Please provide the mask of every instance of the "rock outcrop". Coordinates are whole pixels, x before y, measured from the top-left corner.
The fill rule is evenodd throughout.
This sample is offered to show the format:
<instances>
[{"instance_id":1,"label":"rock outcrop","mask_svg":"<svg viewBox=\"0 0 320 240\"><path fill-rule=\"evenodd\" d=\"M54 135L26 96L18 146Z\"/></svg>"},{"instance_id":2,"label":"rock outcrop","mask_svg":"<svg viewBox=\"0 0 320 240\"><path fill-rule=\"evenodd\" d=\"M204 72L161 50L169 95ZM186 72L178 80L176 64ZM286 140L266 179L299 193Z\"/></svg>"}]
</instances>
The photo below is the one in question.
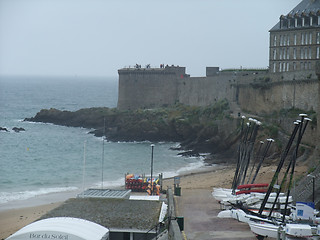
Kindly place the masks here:
<instances>
[{"instance_id":1,"label":"rock outcrop","mask_svg":"<svg viewBox=\"0 0 320 240\"><path fill-rule=\"evenodd\" d=\"M7 128L3 127L0 127L0 131L2 131L9 132Z\"/></svg>"},{"instance_id":2,"label":"rock outcrop","mask_svg":"<svg viewBox=\"0 0 320 240\"><path fill-rule=\"evenodd\" d=\"M13 127L12 130L18 133L18 132L25 131L25 129L21 127Z\"/></svg>"},{"instance_id":3,"label":"rock outcrop","mask_svg":"<svg viewBox=\"0 0 320 240\"><path fill-rule=\"evenodd\" d=\"M92 129L91 133L97 136L101 136L105 135L108 140L113 141L172 141L181 143L180 149L186 150L190 150L189 155L195 155L206 152L213 153L226 153L232 149L237 141L237 119L233 119L229 117L228 104L225 100L212 106L206 107L191 107L179 105L172 108L166 108L147 110L121 111L116 109L104 108L97 108L83 109L73 112L54 109L44 109L37 113L35 117L25 119L25 121L51 123L64 126L81 127Z\"/></svg>"}]
</instances>

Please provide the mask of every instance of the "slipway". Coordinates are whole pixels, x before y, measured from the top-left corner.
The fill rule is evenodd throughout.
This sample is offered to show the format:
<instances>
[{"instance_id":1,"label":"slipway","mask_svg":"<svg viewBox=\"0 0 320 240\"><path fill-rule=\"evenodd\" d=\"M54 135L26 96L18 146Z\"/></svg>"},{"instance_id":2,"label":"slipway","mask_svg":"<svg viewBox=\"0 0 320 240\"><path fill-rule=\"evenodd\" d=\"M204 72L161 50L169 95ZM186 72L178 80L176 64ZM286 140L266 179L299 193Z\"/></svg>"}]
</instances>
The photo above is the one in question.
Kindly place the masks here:
<instances>
[{"instance_id":1,"label":"slipway","mask_svg":"<svg viewBox=\"0 0 320 240\"><path fill-rule=\"evenodd\" d=\"M5 240L14 240L37 239L50 239L73 240L109 240L109 230L101 225L85 220L77 218L63 217L58 217L54 218L50 218L34 222L26 226L15 233Z\"/></svg>"}]
</instances>

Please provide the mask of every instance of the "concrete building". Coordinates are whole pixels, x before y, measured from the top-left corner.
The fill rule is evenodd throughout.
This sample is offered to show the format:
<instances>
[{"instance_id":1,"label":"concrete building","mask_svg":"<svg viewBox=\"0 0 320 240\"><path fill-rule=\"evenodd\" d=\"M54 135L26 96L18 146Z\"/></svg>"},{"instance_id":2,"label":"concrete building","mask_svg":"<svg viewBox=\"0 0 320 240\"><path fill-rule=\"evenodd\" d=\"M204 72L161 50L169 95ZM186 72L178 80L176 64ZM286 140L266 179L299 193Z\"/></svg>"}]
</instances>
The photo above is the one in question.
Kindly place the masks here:
<instances>
[{"instance_id":1,"label":"concrete building","mask_svg":"<svg viewBox=\"0 0 320 240\"><path fill-rule=\"evenodd\" d=\"M304 0L286 15L281 15L279 21L270 31L270 51L269 62L270 72L274 73L279 72L297 71L306 70L314 70L316 62L320 59L320 0Z\"/></svg>"}]
</instances>

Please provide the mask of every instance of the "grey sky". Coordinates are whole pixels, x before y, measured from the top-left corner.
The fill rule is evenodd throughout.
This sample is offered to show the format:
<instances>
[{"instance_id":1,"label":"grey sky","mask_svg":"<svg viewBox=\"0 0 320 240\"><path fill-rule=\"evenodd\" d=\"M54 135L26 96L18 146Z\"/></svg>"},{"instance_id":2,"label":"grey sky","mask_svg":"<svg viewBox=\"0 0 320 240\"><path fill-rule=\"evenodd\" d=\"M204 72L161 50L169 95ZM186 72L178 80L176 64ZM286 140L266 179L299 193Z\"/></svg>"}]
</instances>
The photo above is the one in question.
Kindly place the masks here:
<instances>
[{"instance_id":1,"label":"grey sky","mask_svg":"<svg viewBox=\"0 0 320 240\"><path fill-rule=\"evenodd\" d=\"M280 14L286 14L298 4L300 0L137 0L0 0L0 75L45 75L56 76L60 75L81 76L117 76L117 70L122 67L136 64L158 66L162 63L178 65L187 67L187 72L193 76L205 76L205 66L218 66L222 68L246 67L251 68L255 67L264 68L268 66L269 48L269 30L278 22Z\"/></svg>"}]
</instances>

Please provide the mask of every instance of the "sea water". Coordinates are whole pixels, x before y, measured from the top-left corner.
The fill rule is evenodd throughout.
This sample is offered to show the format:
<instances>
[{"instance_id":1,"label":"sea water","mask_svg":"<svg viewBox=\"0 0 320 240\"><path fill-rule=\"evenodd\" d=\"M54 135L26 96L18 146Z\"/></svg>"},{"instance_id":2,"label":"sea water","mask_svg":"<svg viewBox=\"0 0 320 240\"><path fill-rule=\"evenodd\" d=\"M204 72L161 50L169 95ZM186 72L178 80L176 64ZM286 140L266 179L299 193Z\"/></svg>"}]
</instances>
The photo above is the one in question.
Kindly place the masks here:
<instances>
[{"instance_id":1,"label":"sea water","mask_svg":"<svg viewBox=\"0 0 320 240\"><path fill-rule=\"evenodd\" d=\"M115 187L124 185L124 173L144 174L151 175L151 142L112 142L98 138L89 133L90 129L60 126L43 123L36 123L23 121L24 118L35 116L41 109L58 108L56 109L74 111L82 108L99 107L116 107L117 102L118 86L117 77L112 78L89 78L17 77L0 77L0 127L6 127L8 131L0 131L0 208L13 202L34 198L51 193L59 193L69 191L78 191L90 187ZM169 149L179 143L160 142L155 144L153 156L153 174L163 173L165 177L171 177L184 171L204 166L202 159L177 156L178 152ZM19 132L12 131L15 126L26 130Z\"/></svg>"}]
</instances>

